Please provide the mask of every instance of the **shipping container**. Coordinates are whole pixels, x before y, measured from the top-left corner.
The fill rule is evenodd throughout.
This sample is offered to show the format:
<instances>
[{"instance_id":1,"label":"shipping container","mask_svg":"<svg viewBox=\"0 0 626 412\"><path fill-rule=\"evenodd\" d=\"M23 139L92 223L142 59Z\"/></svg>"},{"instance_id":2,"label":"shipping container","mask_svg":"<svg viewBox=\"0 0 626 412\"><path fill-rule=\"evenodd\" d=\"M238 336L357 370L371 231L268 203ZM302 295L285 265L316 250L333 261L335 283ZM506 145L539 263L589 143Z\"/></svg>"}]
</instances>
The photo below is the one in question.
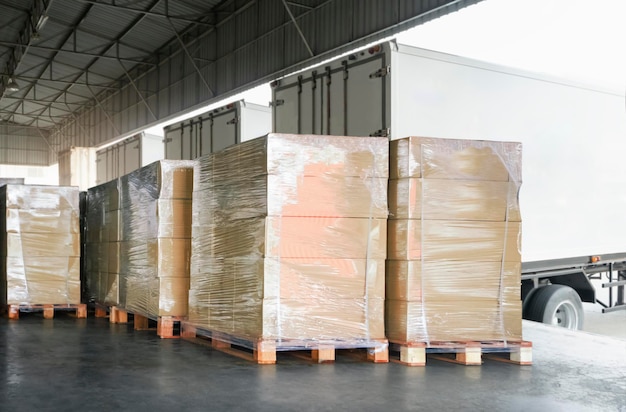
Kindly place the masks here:
<instances>
[{"instance_id":1,"label":"shipping container","mask_svg":"<svg viewBox=\"0 0 626 412\"><path fill-rule=\"evenodd\" d=\"M265 135L271 131L271 111L269 107L250 103L240 100L169 126L164 127L165 158L173 160L191 160L209 153L213 153L232 145Z\"/></svg>"},{"instance_id":2,"label":"shipping container","mask_svg":"<svg viewBox=\"0 0 626 412\"><path fill-rule=\"evenodd\" d=\"M367 136L387 136L392 140L413 136L522 142L523 146L523 181L519 195L523 226L521 246L523 261L523 296L531 296L538 286L561 284L575 288L583 301L594 302L597 296L588 279L604 276L610 289L608 300L601 303L606 311L626 308L624 288L626 281L626 217L626 196L613 194L626 185L626 174L623 170L623 154L626 149L626 116L623 90L611 91L548 76L451 55L388 42L365 49L272 82L273 132L286 133ZM549 305L559 288L550 287L528 301L540 306L535 312L543 315L546 306L554 310L544 320L573 326L580 325L577 311L570 307L581 308L580 301L567 305Z\"/></svg>"},{"instance_id":3,"label":"shipping container","mask_svg":"<svg viewBox=\"0 0 626 412\"><path fill-rule=\"evenodd\" d=\"M80 191L84 191L96 184L96 149L87 147L73 147L58 153L59 177L59 185L64 186L78 186Z\"/></svg>"},{"instance_id":4,"label":"shipping container","mask_svg":"<svg viewBox=\"0 0 626 412\"><path fill-rule=\"evenodd\" d=\"M97 151L96 156L97 177L96 184L101 184L122 176L151 163L155 161L163 159L164 155L163 138L159 136L146 133L140 133L113 145Z\"/></svg>"}]
</instances>

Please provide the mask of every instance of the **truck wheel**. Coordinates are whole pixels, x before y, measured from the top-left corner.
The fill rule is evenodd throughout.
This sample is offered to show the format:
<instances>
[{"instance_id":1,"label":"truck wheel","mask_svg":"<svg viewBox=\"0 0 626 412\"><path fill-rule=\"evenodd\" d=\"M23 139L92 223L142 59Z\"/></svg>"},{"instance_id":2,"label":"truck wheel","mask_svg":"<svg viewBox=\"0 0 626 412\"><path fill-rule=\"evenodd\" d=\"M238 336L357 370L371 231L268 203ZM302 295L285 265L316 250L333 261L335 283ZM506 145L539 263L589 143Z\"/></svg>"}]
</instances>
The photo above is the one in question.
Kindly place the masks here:
<instances>
[{"instance_id":1,"label":"truck wheel","mask_svg":"<svg viewBox=\"0 0 626 412\"><path fill-rule=\"evenodd\" d=\"M573 330L582 329L584 317L582 303L578 294L575 290L567 286L561 285L548 285L539 288L529 297L530 301L525 305L524 318Z\"/></svg>"}]
</instances>

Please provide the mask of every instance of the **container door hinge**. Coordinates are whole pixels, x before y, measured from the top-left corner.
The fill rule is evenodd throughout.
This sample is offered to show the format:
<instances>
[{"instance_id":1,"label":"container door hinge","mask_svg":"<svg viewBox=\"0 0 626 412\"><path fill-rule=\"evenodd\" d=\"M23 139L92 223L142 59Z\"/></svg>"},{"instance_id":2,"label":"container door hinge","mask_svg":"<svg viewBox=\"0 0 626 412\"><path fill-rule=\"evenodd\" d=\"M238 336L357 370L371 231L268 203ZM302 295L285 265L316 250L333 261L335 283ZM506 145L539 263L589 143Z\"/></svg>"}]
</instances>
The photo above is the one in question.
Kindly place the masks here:
<instances>
[{"instance_id":1,"label":"container door hinge","mask_svg":"<svg viewBox=\"0 0 626 412\"><path fill-rule=\"evenodd\" d=\"M270 101L270 106L272 106L276 107L284 104L285 103L283 99L276 99L275 101L271 102Z\"/></svg>"},{"instance_id":2,"label":"container door hinge","mask_svg":"<svg viewBox=\"0 0 626 412\"><path fill-rule=\"evenodd\" d=\"M228 121L227 123L228 125L237 124L239 119L237 118L239 117L234 117L234 118Z\"/></svg>"},{"instance_id":3,"label":"container door hinge","mask_svg":"<svg viewBox=\"0 0 626 412\"><path fill-rule=\"evenodd\" d=\"M378 78L383 77L389 74L390 72L390 65L383 67L378 70L374 72L369 75L369 78Z\"/></svg>"},{"instance_id":4,"label":"container door hinge","mask_svg":"<svg viewBox=\"0 0 626 412\"><path fill-rule=\"evenodd\" d=\"M374 132L370 134L370 137L389 137L390 133L390 129L388 128L384 129L381 129Z\"/></svg>"}]
</instances>

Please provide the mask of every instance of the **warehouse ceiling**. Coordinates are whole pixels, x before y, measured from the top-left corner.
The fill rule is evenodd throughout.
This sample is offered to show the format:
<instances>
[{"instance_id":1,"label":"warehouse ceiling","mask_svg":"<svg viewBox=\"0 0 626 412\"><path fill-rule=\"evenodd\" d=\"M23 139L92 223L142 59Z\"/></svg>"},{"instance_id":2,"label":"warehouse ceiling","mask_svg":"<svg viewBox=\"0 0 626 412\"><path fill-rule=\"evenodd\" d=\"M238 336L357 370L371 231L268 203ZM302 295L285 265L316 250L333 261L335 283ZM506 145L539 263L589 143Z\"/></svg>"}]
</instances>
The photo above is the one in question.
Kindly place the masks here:
<instances>
[{"instance_id":1,"label":"warehouse ceiling","mask_svg":"<svg viewBox=\"0 0 626 412\"><path fill-rule=\"evenodd\" d=\"M19 134L17 129L33 129L47 140L52 150L57 151L72 145L94 146L129 133L242 88L321 60L365 42L375 40L481 0L160 0L0 0L0 134Z\"/></svg>"}]
</instances>

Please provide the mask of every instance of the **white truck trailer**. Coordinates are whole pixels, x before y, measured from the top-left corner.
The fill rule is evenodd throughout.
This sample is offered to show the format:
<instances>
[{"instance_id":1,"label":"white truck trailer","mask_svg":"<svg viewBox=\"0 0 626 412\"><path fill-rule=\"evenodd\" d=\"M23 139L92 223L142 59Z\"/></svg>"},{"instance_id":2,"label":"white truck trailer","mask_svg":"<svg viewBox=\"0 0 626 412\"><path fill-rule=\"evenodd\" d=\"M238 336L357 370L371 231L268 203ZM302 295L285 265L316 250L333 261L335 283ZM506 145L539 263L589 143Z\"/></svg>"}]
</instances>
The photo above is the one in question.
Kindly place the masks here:
<instances>
[{"instance_id":1,"label":"white truck trailer","mask_svg":"<svg viewBox=\"0 0 626 412\"><path fill-rule=\"evenodd\" d=\"M240 100L169 126L164 127L165 158L173 160L191 160L206 154L216 152L231 145L249 140L269 133L271 129L271 111L269 107L250 103Z\"/></svg>"},{"instance_id":2,"label":"white truck trailer","mask_svg":"<svg viewBox=\"0 0 626 412\"><path fill-rule=\"evenodd\" d=\"M444 137L466 139L518 141L523 143L523 182L520 193L523 227L522 256L522 294L525 318L575 329L582 327L583 313L581 301L600 303L604 312L625 309L624 288L626 281L626 197L622 191L626 184L626 122L625 97L623 91L610 91L474 60L389 42L365 49L278 80L272 83L273 131L287 133L376 136L389 136L391 140L408 136ZM604 289L601 300L594 286L599 281Z\"/></svg>"}]
</instances>

